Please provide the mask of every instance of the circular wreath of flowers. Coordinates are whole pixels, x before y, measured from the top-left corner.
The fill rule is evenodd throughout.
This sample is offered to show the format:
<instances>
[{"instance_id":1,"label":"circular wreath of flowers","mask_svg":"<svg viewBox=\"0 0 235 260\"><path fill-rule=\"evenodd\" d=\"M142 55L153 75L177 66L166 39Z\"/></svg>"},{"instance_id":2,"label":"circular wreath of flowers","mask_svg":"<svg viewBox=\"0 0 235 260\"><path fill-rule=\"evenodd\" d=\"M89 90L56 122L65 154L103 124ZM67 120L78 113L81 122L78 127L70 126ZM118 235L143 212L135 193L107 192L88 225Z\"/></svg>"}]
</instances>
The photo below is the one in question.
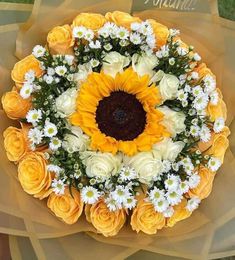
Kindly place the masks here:
<instances>
[{"instance_id":1,"label":"circular wreath of flowers","mask_svg":"<svg viewBox=\"0 0 235 260\"><path fill-rule=\"evenodd\" d=\"M115 236L126 222L127 215L131 215L130 224L133 230L153 234L164 227L172 227L179 221L189 217L203 199L210 194L215 175L222 163L228 144L229 129L225 126L226 114L226 107L220 91L216 86L216 77L202 61L198 53L180 39L180 31L169 28L151 19L143 21L126 13L116 11L103 15L91 13L81 13L70 24L55 27L48 33L46 46L35 45L31 54L15 64L11 74L12 78L15 83L13 89L2 96L2 105L8 117L20 122L21 128L9 127L4 131L4 144L8 159L18 165L18 179L25 192L37 198L47 200L47 205L56 216L68 224L76 223L84 210L87 219L103 236Z\"/></svg>"}]
</instances>

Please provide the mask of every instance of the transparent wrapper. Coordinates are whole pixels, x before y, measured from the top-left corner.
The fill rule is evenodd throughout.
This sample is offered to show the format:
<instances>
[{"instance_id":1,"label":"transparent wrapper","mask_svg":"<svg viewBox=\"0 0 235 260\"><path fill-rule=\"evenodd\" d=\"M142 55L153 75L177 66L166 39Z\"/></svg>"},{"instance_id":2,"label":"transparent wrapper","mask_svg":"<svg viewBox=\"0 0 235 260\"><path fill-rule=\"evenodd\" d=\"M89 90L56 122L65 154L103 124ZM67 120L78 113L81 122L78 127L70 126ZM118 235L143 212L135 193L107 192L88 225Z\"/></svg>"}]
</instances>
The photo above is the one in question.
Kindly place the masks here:
<instances>
[{"instance_id":1,"label":"transparent wrapper","mask_svg":"<svg viewBox=\"0 0 235 260\"><path fill-rule=\"evenodd\" d=\"M235 179L235 162L234 158L235 148L235 126L233 102L235 101L235 80L234 76L235 68L235 54L234 50L235 42L235 23L218 17L216 1L210 1L210 13L172 11L159 9L145 10L132 13L143 19L152 18L171 28L180 28L182 40L194 46L204 61L217 77L217 85L222 91L228 110L227 124L231 129L230 142L230 147L227 151L224 162L215 179L211 195L201 203L199 209L194 212L191 217L178 223L172 228L164 228L155 235L150 236L142 233L137 234L131 230L129 223L124 226L117 236L106 238L96 233L95 229L87 223L83 215L76 224L70 226L63 223L54 216L47 207L45 201L40 201L26 194L21 187L17 179L17 167L7 159L3 146L2 132L10 125L15 123L6 117L2 110L0 114L0 136L0 233L10 234L10 246L13 259L50 259L55 256L59 259L91 259L95 256L104 259L123 259L132 255L140 250L144 250L161 255L159 259L165 254L173 258L200 259L212 259L226 256L235 255L235 191L234 187ZM117 10L131 12L132 1L96 1L92 0L82 1L36 1L29 19L25 24L7 24L0 26L1 51L0 56L0 95L11 88L13 84L10 78L10 72L15 62L29 54L35 44L44 44L49 30L56 25L68 23L80 12L94 12L103 14L109 11ZM154 255L146 254L135 254L132 259L150 258ZM16 5L15 8L23 8Z\"/></svg>"}]
</instances>

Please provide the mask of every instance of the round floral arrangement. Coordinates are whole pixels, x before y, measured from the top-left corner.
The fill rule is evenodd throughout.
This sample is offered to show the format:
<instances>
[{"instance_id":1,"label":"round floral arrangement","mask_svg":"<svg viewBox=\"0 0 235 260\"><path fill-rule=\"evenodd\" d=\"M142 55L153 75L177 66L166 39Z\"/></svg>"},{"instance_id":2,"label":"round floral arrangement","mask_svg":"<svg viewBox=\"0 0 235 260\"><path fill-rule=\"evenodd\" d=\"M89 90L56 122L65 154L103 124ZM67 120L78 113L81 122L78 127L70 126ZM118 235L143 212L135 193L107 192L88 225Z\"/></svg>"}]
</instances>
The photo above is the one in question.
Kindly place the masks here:
<instances>
[{"instance_id":1,"label":"round floral arrangement","mask_svg":"<svg viewBox=\"0 0 235 260\"><path fill-rule=\"evenodd\" d=\"M11 74L14 85L13 89L2 96L2 105L8 117L20 122L21 128L9 127L4 131L4 144L8 159L18 165L18 179L25 192L39 199L46 199L48 208L60 219L69 224L77 223L84 210L87 219L97 231L105 236L115 236L130 216L130 225L134 231L152 234L165 227L172 227L179 221L189 217L203 199L210 194L215 175L222 163L228 144L229 129L225 126L226 114L226 107L220 91L216 86L216 77L202 61L200 55L194 51L193 46L189 46L181 40L179 30L169 28L151 19L143 21L126 13L117 11L103 15L91 13L80 13L70 25L57 26L48 33L46 46L35 45L31 54L15 64Z\"/></svg>"}]
</instances>

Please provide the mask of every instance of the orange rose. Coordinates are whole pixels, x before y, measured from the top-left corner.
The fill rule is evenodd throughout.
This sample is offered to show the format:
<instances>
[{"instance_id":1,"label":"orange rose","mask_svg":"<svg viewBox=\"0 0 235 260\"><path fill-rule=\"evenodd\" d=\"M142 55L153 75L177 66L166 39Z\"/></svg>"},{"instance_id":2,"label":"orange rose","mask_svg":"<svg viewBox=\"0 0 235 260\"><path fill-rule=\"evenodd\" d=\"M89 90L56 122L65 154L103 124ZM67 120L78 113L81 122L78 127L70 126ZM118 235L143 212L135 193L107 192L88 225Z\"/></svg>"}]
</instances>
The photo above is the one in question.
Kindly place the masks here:
<instances>
[{"instance_id":1,"label":"orange rose","mask_svg":"<svg viewBox=\"0 0 235 260\"><path fill-rule=\"evenodd\" d=\"M23 99L17 91L13 90L9 92L6 92L2 97L2 105L4 110L9 118L14 119L16 119L25 118L25 117L31 106L31 102L30 99Z\"/></svg>"},{"instance_id":2,"label":"orange rose","mask_svg":"<svg viewBox=\"0 0 235 260\"><path fill-rule=\"evenodd\" d=\"M167 27L159 23L152 19L150 19L146 20L150 23L153 29L155 36L158 49L159 48L164 45L166 44L168 36L169 36L169 31Z\"/></svg>"},{"instance_id":3,"label":"orange rose","mask_svg":"<svg viewBox=\"0 0 235 260\"><path fill-rule=\"evenodd\" d=\"M100 199L100 200L91 206L86 206L86 210L85 210L87 221L91 222L98 232L103 234L103 235L107 237L110 236L114 236L117 234L124 224L126 220L126 214L124 209L122 209L115 211L110 211L107 206L103 199Z\"/></svg>"},{"instance_id":4,"label":"orange rose","mask_svg":"<svg viewBox=\"0 0 235 260\"><path fill-rule=\"evenodd\" d=\"M15 81L17 87L21 87L24 81L25 73L26 73L30 70L32 70L35 72L35 76L37 77L41 76L43 72L41 68L40 69L40 64L38 60L32 55L28 55L30 56L26 56L26 57L15 64L13 69L11 73L12 80Z\"/></svg>"},{"instance_id":5,"label":"orange rose","mask_svg":"<svg viewBox=\"0 0 235 260\"><path fill-rule=\"evenodd\" d=\"M97 30L103 26L106 21L105 17L103 15L94 13L79 13L81 14L77 15L75 19L73 20L72 27L77 26L83 26L90 29L95 30L93 31Z\"/></svg>"},{"instance_id":6,"label":"orange rose","mask_svg":"<svg viewBox=\"0 0 235 260\"><path fill-rule=\"evenodd\" d=\"M18 177L21 184L25 192L32 195L37 198L42 199L46 197L50 194L51 190L49 189L51 185L51 177L52 179L51 173L48 172L46 166L46 162L44 158L43 153L37 152L28 152L19 163L18 168Z\"/></svg>"},{"instance_id":7,"label":"orange rose","mask_svg":"<svg viewBox=\"0 0 235 260\"><path fill-rule=\"evenodd\" d=\"M19 129L15 127L9 127L4 131L3 135L4 139L4 145L7 155L8 159L11 161L17 162L18 161L22 158L29 149L28 145L27 134L27 130L25 129Z\"/></svg>"},{"instance_id":8,"label":"orange rose","mask_svg":"<svg viewBox=\"0 0 235 260\"><path fill-rule=\"evenodd\" d=\"M213 73L211 71L206 65L205 63L200 63L199 66L194 69L194 71L198 73L199 74L199 78L202 78L206 76L206 75L210 75L215 77Z\"/></svg>"},{"instance_id":9,"label":"orange rose","mask_svg":"<svg viewBox=\"0 0 235 260\"><path fill-rule=\"evenodd\" d=\"M118 11L114 11L113 13L109 12L105 14L105 18L109 21L114 23L118 25L118 26L122 26L128 28L126 29L130 29L131 23L137 22L141 22L141 19L137 17L134 17L132 16L128 13Z\"/></svg>"},{"instance_id":10,"label":"orange rose","mask_svg":"<svg viewBox=\"0 0 235 260\"><path fill-rule=\"evenodd\" d=\"M210 102L207 107L207 112L210 117L211 120L214 121L218 118L221 117L223 117L225 121L227 117L227 110L226 105L223 100L222 98L223 98L221 91L218 88L216 89L219 94L219 100L217 104L218 105L212 105Z\"/></svg>"},{"instance_id":11,"label":"orange rose","mask_svg":"<svg viewBox=\"0 0 235 260\"><path fill-rule=\"evenodd\" d=\"M48 45L52 53L59 54L71 54L73 53L73 49L72 47L74 44L74 39L72 33L71 27L68 25L64 25L62 26L57 26L55 27L48 33L47 38Z\"/></svg>"},{"instance_id":12,"label":"orange rose","mask_svg":"<svg viewBox=\"0 0 235 260\"><path fill-rule=\"evenodd\" d=\"M200 177L200 182L198 186L196 188L189 190L188 195L191 197L199 197L201 200L206 198L207 197L208 197L211 192L215 173L211 172L208 168L202 167L201 166L198 172L198 173Z\"/></svg>"},{"instance_id":13,"label":"orange rose","mask_svg":"<svg viewBox=\"0 0 235 260\"><path fill-rule=\"evenodd\" d=\"M189 217L191 214L191 212L190 211L186 209L187 204L187 200L185 199L183 199L179 204L173 207L174 208L174 212L172 216L167 220L167 225L168 227L172 227L178 222Z\"/></svg>"},{"instance_id":14,"label":"orange rose","mask_svg":"<svg viewBox=\"0 0 235 260\"><path fill-rule=\"evenodd\" d=\"M141 199L137 204L136 208L133 211L131 218L131 223L132 229L138 232L141 231L147 234L156 234L157 230L162 229L165 225L165 218L162 213L160 213L156 212L152 203L148 202L147 202L143 199Z\"/></svg>"},{"instance_id":15,"label":"orange rose","mask_svg":"<svg viewBox=\"0 0 235 260\"><path fill-rule=\"evenodd\" d=\"M71 193L72 191L72 196L70 193L69 189L65 187L65 191L63 195L58 195L54 193L51 193L48 199L47 204L47 205L56 216L64 221L65 223L70 224L74 224L78 219L81 215L83 210L83 203L81 200L80 193L74 188L72 188Z\"/></svg>"}]
</instances>

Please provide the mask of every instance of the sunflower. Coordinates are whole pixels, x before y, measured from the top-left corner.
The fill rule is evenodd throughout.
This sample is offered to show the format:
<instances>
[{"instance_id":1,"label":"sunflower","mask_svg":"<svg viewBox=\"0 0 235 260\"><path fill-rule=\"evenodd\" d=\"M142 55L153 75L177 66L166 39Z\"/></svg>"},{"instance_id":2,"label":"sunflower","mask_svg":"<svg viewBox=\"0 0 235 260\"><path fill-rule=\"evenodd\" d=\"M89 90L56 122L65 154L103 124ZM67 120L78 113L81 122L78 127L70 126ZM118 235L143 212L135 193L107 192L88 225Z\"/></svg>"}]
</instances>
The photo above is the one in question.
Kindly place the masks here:
<instances>
[{"instance_id":1,"label":"sunflower","mask_svg":"<svg viewBox=\"0 0 235 260\"><path fill-rule=\"evenodd\" d=\"M130 67L122 73L118 73L115 78L108 75L103 72L97 73L95 72L90 74L85 82L81 86L77 99L76 108L76 112L71 115L70 121L73 125L80 126L85 133L91 137L91 149L98 150L102 152L110 152L114 154L120 151L129 156L133 155L138 152L151 150L153 144L162 140L164 136L170 136L161 122L164 115L159 111L155 107L161 103L159 91L154 85L149 86L149 76L146 75L141 77L136 74Z\"/></svg>"}]
</instances>

